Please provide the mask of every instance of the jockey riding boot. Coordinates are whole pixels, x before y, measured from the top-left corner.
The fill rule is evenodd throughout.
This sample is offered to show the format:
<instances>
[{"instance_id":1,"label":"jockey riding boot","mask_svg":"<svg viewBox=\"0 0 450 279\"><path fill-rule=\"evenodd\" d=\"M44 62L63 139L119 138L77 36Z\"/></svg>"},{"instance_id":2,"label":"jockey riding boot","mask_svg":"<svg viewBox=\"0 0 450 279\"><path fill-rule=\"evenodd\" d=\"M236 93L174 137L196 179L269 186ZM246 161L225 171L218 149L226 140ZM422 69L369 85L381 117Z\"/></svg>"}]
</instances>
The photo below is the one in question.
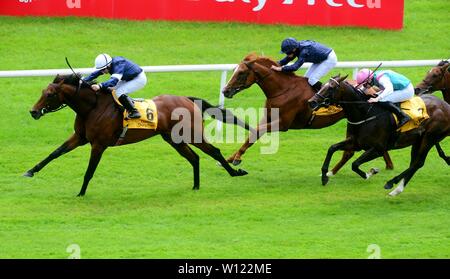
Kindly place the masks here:
<instances>
[{"instance_id":1,"label":"jockey riding boot","mask_svg":"<svg viewBox=\"0 0 450 279\"><path fill-rule=\"evenodd\" d=\"M316 93L319 92L322 86L322 83L319 81L318 81L313 85L312 86L313 89Z\"/></svg>"},{"instance_id":2,"label":"jockey riding boot","mask_svg":"<svg viewBox=\"0 0 450 279\"><path fill-rule=\"evenodd\" d=\"M400 127L407 123L411 118L405 113L397 106L394 103L390 102L384 102L382 101L377 103L384 108L393 113L397 116L398 122L398 127Z\"/></svg>"},{"instance_id":3,"label":"jockey riding boot","mask_svg":"<svg viewBox=\"0 0 450 279\"><path fill-rule=\"evenodd\" d=\"M130 97L125 94L122 94L118 99L125 109L127 110L128 114L128 118L140 118L141 116L139 112L135 107L133 101Z\"/></svg>"}]
</instances>

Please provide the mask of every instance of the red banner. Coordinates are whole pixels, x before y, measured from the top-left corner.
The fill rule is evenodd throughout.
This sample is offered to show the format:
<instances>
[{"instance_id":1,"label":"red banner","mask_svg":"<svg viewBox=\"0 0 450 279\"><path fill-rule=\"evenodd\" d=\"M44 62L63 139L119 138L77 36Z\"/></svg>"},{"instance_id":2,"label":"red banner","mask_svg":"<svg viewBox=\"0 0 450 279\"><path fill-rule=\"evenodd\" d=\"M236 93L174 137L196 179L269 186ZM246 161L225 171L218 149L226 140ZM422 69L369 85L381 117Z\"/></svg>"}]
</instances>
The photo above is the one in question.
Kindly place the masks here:
<instances>
[{"instance_id":1,"label":"red banner","mask_svg":"<svg viewBox=\"0 0 450 279\"><path fill-rule=\"evenodd\" d=\"M25 16L70 16L97 17L142 20L148 19L157 20L221 21L232 21L268 24L311 25L330 26L361 26L386 29L402 29L403 23L404 0L398 0L1 0L0 7L0 15Z\"/></svg>"}]
</instances>

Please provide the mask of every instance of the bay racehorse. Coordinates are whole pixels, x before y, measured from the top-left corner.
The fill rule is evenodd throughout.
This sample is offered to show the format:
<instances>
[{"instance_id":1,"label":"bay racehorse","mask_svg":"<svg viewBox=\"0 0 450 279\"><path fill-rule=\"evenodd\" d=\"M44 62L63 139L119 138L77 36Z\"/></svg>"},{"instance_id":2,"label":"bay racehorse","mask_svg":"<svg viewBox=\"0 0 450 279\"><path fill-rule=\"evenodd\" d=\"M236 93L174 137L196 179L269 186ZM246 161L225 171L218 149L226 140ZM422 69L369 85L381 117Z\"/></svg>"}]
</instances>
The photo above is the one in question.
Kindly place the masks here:
<instances>
[{"instance_id":1,"label":"bay racehorse","mask_svg":"<svg viewBox=\"0 0 450 279\"><path fill-rule=\"evenodd\" d=\"M424 79L418 84L416 86L415 91L416 95L428 94L437 91L441 91L443 95L444 99L447 103L450 103L450 62L446 60L442 60L444 61L439 62L437 66L433 67L426 75Z\"/></svg>"},{"instance_id":2,"label":"bay racehorse","mask_svg":"<svg viewBox=\"0 0 450 279\"><path fill-rule=\"evenodd\" d=\"M46 158L25 173L24 176L31 177L38 172L51 161L68 152L87 143L91 143L91 153L88 167L86 171L79 196L83 196L101 158L103 153L108 147L115 146L123 130L123 108L116 104L110 92L101 92L96 94L91 88L89 84L80 82L79 76L74 74L67 76L58 76L43 90L40 98L30 111L32 118L38 119L45 114L56 111L67 105L77 114L74 125L74 134ZM203 111L214 108L227 117L222 118L225 122L239 125L247 129L251 129L248 125L235 117L230 111L218 108L199 98L168 95L161 95L152 99L157 107L158 123L156 130L130 129L126 132L125 137L120 141L120 145L135 143L154 136L158 134L193 166L194 182L193 189L198 190L200 185L199 168L199 156L189 147L188 143L193 145L222 164L231 176L241 176L247 174L243 169L235 170L227 163L220 150L205 140L203 132ZM187 140L177 140L173 138L171 132L173 127L182 120L186 116L185 120L187 127L183 127L190 136ZM172 115L178 108L190 113L179 118Z\"/></svg>"},{"instance_id":3,"label":"bay racehorse","mask_svg":"<svg viewBox=\"0 0 450 279\"><path fill-rule=\"evenodd\" d=\"M365 179L371 176L360 169L360 165L381 156L388 150L404 148L412 145L410 164L407 169L387 182L384 187L390 189L398 183L397 187L389 195L394 196L400 194L417 170L423 166L428 152L435 145L439 154L450 166L450 157L445 155L439 143L450 134L450 105L444 101L432 95L425 95L421 96L425 104L429 118L423 121L418 128L402 133L397 132L397 126L391 113L374 103L367 103L368 97L345 81L345 77L335 76L314 96L309 101L313 109L318 108L327 99L326 103L338 104L342 106L350 123L351 131L351 136L343 141L333 145L329 149L325 161L322 167L322 181L324 185L328 182L327 171L333 153L338 150L362 150L366 151L352 163L352 170Z\"/></svg>"},{"instance_id":4,"label":"bay racehorse","mask_svg":"<svg viewBox=\"0 0 450 279\"><path fill-rule=\"evenodd\" d=\"M292 129L320 129L334 124L345 117L344 111L331 115L317 115L313 117L313 111L308 104L308 100L314 95L314 91L308 83L307 78L291 73L277 72L270 69L272 65L278 65L278 63L267 57L259 56L255 54L248 54L236 68L231 78L222 91L225 97L231 98L236 94L244 89L248 88L255 83L261 88L266 97L265 107L270 114L271 108L279 108L279 117L276 119L271 119L271 115L267 115L262 119L257 128L257 134L251 134L246 141L227 161L236 165L242 161L241 157L265 132L285 131ZM342 158L328 175L334 175L354 154L354 150L346 150ZM384 155L387 169L392 169L393 165L387 152Z\"/></svg>"}]
</instances>

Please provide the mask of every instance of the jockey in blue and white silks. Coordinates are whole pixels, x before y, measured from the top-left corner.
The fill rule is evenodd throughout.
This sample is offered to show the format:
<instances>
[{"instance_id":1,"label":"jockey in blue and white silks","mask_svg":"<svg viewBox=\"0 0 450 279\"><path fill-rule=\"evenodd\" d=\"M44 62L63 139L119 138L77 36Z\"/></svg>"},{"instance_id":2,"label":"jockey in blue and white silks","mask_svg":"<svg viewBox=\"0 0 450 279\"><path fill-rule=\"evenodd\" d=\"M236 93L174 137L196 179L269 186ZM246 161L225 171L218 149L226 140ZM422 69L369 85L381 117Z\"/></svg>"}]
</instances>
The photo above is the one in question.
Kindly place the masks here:
<instances>
[{"instance_id":1,"label":"jockey in blue and white silks","mask_svg":"<svg viewBox=\"0 0 450 279\"><path fill-rule=\"evenodd\" d=\"M120 103L124 106L128 113L128 118L140 118L140 114L134 106L132 99L127 95L142 88L147 84L147 78L143 70L135 63L123 57L119 56L111 58L108 54L99 54L95 60L95 71L83 80L88 81L93 80L99 76L107 73L111 74L110 80L97 84L93 84L91 87L95 92L103 88L111 88L115 89L116 94Z\"/></svg>"},{"instance_id":2,"label":"jockey in blue and white silks","mask_svg":"<svg viewBox=\"0 0 450 279\"><path fill-rule=\"evenodd\" d=\"M320 90L321 86L320 78L327 74L330 70L336 66L337 62L337 57L333 49L312 40L306 40L298 41L293 38L288 38L283 40L281 46L281 52L287 55L279 61L280 67L273 66L272 69L285 72L292 72L297 70L306 62L312 63L312 64L304 75L308 78L308 82L316 92ZM297 57L297 61L291 65L286 65L291 61L295 59Z\"/></svg>"}]
</instances>

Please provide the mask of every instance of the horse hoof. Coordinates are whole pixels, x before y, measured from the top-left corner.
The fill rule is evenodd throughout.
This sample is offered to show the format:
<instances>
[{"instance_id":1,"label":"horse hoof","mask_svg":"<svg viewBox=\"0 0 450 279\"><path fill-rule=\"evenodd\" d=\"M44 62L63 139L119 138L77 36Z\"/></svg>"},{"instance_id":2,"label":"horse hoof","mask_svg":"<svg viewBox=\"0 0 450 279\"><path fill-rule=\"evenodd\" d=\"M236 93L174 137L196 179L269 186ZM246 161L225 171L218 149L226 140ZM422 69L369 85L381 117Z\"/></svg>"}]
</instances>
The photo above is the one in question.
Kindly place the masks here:
<instances>
[{"instance_id":1,"label":"horse hoof","mask_svg":"<svg viewBox=\"0 0 450 279\"><path fill-rule=\"evenodd\" d=\"M80 193L76 196L79 197L84 197L85 194L84 193Z\"/></svg>"},{"instance_id":2,"label":"horse hoof","mask_svg":"<svg viewBox=\"0 0 450 279\"><path fill-rule=\"evenodd\" d=\"M197 191L199 190L199 186L193 186L192 190Z\"/></svg>"},{"instance_id":3,"label":"horse hoof","mask_svg":"<svg viewBox=\"0 0 450 279\"><path fill-rule=\"evenodd\" d=\"M374 175L380 172L381 171L377 168L371 168L369 172L373 175Z\"/></svg>"},{"instance_id":4,"label":"horse hoof","mask_svg":"<svg viewBox=\"0 0 450 279\"><path fill-rule=\"evenodd\" d=\"M248 174L248 172L242 169L238 169L237 172L237 176L243 176Z\"/></svg>"},{"instance_id":5,"label":"horse hoof","mask_svg":"<svg viewBox=\"0 0 450 279\"><path fill-rule=\"evenodd\" d=\"M329 179L330 178L326 175L323 175L322 178L322 185L324 186L328 183Z\"/></svg>"},{"instance_id":6,"label":"horse hoof","mask_svg":"<svg viewBox=\"0 0 450 279\"><path fill-rule=\"evenodd\" d=\"M30 177L30 178L34 176L34 174L32 172L28 171L22 175L25 177Z\"/></svg>"},{"instance_id":7,"label":"horse hoof","mask_svg":"<svg viewBox=\"0 0 450 279\"><path fill-rule=\"evenodd\" d=\"M384 185L384 189L389 190L387 189L392 189L393 187L393 183L389 182L388 182Z\"/></svg>"},{"instance_id":8,"label":"horse hoof","mask_svg":"<svg viewBox=\"0 0 450 279\"><path fill-rule=\"evenodd\" d=\"M234 166L238 166L242 161L243 160L233 160L232 163Z\"/></svg>"}]
</instances>

